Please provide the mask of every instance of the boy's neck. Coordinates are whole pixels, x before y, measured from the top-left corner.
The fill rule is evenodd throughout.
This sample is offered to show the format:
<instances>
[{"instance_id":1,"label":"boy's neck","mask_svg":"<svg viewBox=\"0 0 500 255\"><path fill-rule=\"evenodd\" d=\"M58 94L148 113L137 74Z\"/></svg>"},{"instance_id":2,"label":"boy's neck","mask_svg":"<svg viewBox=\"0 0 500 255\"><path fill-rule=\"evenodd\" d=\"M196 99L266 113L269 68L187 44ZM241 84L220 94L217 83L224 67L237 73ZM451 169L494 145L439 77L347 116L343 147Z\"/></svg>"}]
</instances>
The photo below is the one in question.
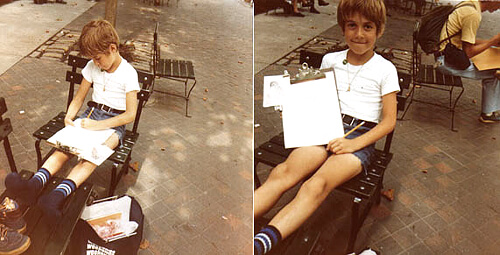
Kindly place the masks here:
<instances>
[{"instance_id":1,"label":"boy's neck","mask_svg":"<svg viewBox=\"0 0 500 255\"><path fill-rule=\"evenodd\" d=\"M364 54L360 55L356 54L350 50L348 50L346 58L347 58L348 63L349 63L352 65L362 65L369 61L373 56L374 55L374 51L373 50L369 51Z\"/></svg>"},{"instance_id":2,"label":"boy's neck","mask_svg":"<svg viewBox=\"0 0 500 255\"><path fill-rule=\"evenodd\" d=\"M110 69L109 70L105 70L107 71L105 72L112 73L117 70L117 69L121 63L122 59L120 55L119 54L118 52L115 57L115 60L112 65Z\"/></svg>"}]
</instances>

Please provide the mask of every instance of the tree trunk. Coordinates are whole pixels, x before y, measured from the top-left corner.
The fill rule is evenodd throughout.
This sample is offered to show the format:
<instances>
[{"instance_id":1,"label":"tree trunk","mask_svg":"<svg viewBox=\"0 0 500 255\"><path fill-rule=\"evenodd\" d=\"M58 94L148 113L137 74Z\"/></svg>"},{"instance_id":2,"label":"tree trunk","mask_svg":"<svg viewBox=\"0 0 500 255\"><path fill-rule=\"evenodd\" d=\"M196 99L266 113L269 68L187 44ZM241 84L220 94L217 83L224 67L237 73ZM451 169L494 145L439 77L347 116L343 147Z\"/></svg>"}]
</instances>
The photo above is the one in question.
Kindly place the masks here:
<instances>
[{"instance_id":1,"label":"tree trunk","mask_svg":"<svg viewBox=\"0 0 500 255\"><path fill-rule=\"evenodd\" d=\"M117 4L117 0L106 0L105 5L105 20L109 21L113 26L114 27L116 28L116 22Z\"/></svg>"}]
</instances>

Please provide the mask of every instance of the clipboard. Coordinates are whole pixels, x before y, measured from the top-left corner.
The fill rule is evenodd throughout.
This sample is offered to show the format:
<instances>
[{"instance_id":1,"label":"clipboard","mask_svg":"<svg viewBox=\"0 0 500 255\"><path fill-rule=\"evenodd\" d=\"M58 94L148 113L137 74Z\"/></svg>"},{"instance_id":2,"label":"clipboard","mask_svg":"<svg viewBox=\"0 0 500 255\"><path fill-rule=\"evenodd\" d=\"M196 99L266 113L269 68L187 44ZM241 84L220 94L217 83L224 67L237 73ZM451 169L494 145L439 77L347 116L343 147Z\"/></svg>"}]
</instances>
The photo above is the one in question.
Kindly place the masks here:
<instances>
[{"instance_id":1,"label":"clipboard","mask_svg":"<svg viewBox=\"0 0 500 255\"><path fill-rule=\"evenodd\" d=\"M500 47L491 47L477 55L472 58L471 59L476 68L481 71L485 70L500 69Z\"/></svg>"},{"instance_id":2,"label":"clipboard","mask_svg":"<svg viewBox=\"0 0 500 255\"><path fill-rule=\"evenodd\" d=\"M307 64L302 66L302 72L291 80L291 85L285 92L283 104L283 127L285 148L292 148L326 144L331 140L335 138L342 137L344 133L336 82L335 72L332 68L320 70L309 68Z\"/></svg>"}]
</instances>

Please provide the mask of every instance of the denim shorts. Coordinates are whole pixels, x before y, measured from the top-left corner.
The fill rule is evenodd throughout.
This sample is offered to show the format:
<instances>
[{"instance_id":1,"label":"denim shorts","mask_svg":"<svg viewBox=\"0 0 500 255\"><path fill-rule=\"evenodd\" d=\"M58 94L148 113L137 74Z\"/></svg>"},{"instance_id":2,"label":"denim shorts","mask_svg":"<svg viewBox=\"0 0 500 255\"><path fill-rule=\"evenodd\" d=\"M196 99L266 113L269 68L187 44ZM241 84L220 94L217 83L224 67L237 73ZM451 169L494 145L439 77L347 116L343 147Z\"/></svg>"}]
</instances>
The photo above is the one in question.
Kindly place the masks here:
<instances>
[{"instance_id":1,"label":"denim shorts","mask_svg":"<svg viewBox=\"0 0 500 255\"><path fill-rule=\"evenodd\" d=\"M375 144L371 144L359 150L352 153L354 155L361 161L362 167L367 175L368 167L372 162L374 157L375 151ZM346 137L348 139L353 139L369 131L372 128L361 126L353 132ZM349 125L345 123L343 123L344 131L346 133L352 129L357 125Z\"/></svg>"},{"instance_id":2,"label":"denim shorts","mask_svg":"<svg viewBox=\"0 0 500 255\"><path fill-rule=\"evenodd\" d=\"M100 120L104 120L119 115L118 113L107 112L93 107L88 107L80 116L79 118L87 118L88 115L90 111L94 108L90 117L89 116L90 119L99 121ZM113 127L113 128L118 135L119 137L120 144L123 144L123 138L126 130L125 125L121 125L123 126Z\"/></svg>"}]
</instances>

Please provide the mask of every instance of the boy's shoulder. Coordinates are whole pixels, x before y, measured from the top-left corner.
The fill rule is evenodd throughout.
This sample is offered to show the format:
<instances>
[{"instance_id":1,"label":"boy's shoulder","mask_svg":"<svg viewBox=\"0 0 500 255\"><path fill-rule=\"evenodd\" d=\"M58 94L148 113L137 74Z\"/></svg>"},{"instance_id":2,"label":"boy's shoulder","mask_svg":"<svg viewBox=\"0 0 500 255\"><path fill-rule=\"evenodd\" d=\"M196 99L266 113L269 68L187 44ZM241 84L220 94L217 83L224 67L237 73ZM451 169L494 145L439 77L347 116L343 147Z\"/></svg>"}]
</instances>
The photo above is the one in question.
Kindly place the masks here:
<instances>
[{"instance_id":1,"label":"boy's shoulder","mask_svg":"<svg viewBox=\"0 0 500 255\"><path fill-rule=\"evenodd\" d=\"M332 64L339 61L339 59L341 63L346 57L347 50L342 50L344 51L331 52L324 55L322 61L327 63Z\"/></svg>"},{"instance_id":2,"label":"boy's shoulder","mask_svg":"<svg viewBox=\"0 0 500 255\"><path fill-rule=\"evenodd\" d=\"M324 58L331 59L339 58L344 57L345 57L348 50L348 49L345 50L333 52L328 53L324 55Z\"/></svg>"},{"instance_id":3,"label":"boy's shoulder","mask_svg":"<svg viewBox=\"0 0 500 255\"><path fill-rule=\"evenodd\" d=\"M383 69L387 68L396 69L395 65L389 60L385 58L379 54L375 52L375 53L372 59L373 64L379 68L383 68Z\"/></svg>"},{"instance_id":4,"label":"boy's shoulder","mask_svg":"<svg viewBox=\"0 0 500 255\"><path fill-rule=\"evenodd\" d=\"M118 68L122 72L131 73L129 72L137 73L136 69L129 63L126 59L122 58L121 62Z\"/></svg>"}]
</instances>

